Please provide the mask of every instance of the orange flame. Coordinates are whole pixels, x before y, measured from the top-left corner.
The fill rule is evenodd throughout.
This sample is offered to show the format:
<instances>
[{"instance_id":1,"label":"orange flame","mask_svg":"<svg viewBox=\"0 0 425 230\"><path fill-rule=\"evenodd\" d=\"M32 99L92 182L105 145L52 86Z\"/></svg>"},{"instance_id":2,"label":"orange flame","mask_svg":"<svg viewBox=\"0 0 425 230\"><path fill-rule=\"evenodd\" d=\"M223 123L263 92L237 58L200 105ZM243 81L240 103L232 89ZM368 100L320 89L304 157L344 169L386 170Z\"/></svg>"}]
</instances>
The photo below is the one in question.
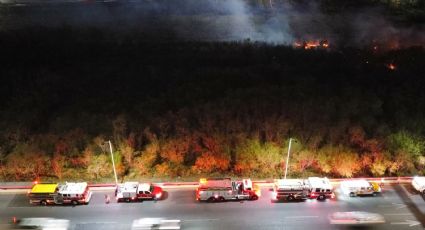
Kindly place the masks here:
<instances>
[{"instance_id":1,"label":"orange flame","mask_svg":"<svg viewBox=\"0 0 425 230\"><path fill-rule=\"evenodd\" d=\"M317 40L315 41L310 41L296 42L294 43L294 47L299 48L306 49L304 50L309 50L319 48L325 48L323 49L329 48L329 44L327 40L323 40L319 41Z\"/></svg>"},{"instance_id":2,"label":"orange flame","mask_svg":"<svg viewBox=\"0 0 425 230\"><path fill-rule=\"evenodd\" d=\"M391 63L387 65L387 68L393 71L397 69L396 65L393 63Z\"/></svg>"}]
</instances>

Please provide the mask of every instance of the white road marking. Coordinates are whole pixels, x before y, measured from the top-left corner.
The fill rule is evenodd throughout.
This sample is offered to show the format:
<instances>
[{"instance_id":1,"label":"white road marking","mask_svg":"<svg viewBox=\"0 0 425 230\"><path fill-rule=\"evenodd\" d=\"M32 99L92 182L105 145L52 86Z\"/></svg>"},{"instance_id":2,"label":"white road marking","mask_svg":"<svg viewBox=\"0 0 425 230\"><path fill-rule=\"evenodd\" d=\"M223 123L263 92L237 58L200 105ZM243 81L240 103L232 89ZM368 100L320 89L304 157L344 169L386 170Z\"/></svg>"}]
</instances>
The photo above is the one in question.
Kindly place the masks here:
<instances>
[{"instance_id":1,"label":"white road marking","mask_svg":"<svg viewBox=\"0 0 425 230\"><path fill-rule=\"evenodd\" d=\"M390 204L392 205L377 205L380 207L389 208L393 208L398 209L405 208L408 206L404 204L394 203Z\"/></svg>"},{"instance_id":2,"label":"white road marking","mask_svg":"<svg viewBox=\"0 0 425 230\"><path fill-rule=\"evenodd\" d=\"M390 224L395 225L409 225L409 227L420 225L421 223L417 221L407 220L404 222L393 222Z\"/></svg>"},{"instance_id":3,"label":"white road marking","mask_svg":"<svg viewBox=\"0 0 425 230\"><path fill-rule=\"evenodd\" d=\"M320 216L287 216L289 217L285 217L285 219L294 219L309 218L317 218Z\"/></svg>"},{"instance_id":4,"label":"white road marking","mask_svg":"<svg viewBox=\"0 0 425 230\"><path fill-rule=\"evenodd\" d=\"M91 224L118 224L118 222L77 222L76 224L84 225L88 224L86 225Z\"/></svg>"},{"instance_id":5,"label":"white road marking","mask_svg":"<svg viewBox=\"0 0 425 230\"><path fill-rule=\"evenodd\" d=\"M382 215L391 216L413 216L413 214L409 213L387 213L389 214L384 214Z\"/></svg>"},{"instance_id":6,"label":"white road marking","mask_svg":"<svg viewBox=\"0 0 425 230\"><path fill-rule=\"evenodd\" d=\"M220 219L190 219L188 220L181 220L184 222L189 222L204 221L217 221Z\"/></svg>"}]
</instances>

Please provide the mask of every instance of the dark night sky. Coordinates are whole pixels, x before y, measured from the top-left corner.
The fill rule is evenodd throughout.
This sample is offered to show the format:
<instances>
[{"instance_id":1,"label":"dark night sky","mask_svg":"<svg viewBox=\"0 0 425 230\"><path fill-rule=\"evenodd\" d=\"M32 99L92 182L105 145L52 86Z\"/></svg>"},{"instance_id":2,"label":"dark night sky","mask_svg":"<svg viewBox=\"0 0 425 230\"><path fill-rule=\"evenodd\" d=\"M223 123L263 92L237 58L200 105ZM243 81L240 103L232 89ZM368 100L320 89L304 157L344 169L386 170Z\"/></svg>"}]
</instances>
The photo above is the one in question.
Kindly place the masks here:
<instances>
[{"instance_id":1,"label":"dark night sky","mask_svg":"<svg viewBox=\"0 0 425 230\"><path fill-rule=\"evenodd\" d=\"M298 4L290 4L286 1L276 1L272 8L266 3L260 4L242 0L220 1L210 0L198 1L194 0L172 1L159 0L121 1L102 2L98 1L23 1L2 0L6 4L0 5L0 29L4 30L38 26L59 27L66 25L76 27L95 27L105 30L111 30L117 36L128 33L171 34L180 38L189 40L227 41L248 39L283 44L291 44L297 40L328 39L331 43L346 46L363 46L374 41L405 47L415 45L423 45L425 38L425 30L423 21L412 23L400 22L399 18L391 15L382 6L374 5L354 7L350 5L338 8L330 13L316 1L302 1Z\"/></svg>"}]
</instances>

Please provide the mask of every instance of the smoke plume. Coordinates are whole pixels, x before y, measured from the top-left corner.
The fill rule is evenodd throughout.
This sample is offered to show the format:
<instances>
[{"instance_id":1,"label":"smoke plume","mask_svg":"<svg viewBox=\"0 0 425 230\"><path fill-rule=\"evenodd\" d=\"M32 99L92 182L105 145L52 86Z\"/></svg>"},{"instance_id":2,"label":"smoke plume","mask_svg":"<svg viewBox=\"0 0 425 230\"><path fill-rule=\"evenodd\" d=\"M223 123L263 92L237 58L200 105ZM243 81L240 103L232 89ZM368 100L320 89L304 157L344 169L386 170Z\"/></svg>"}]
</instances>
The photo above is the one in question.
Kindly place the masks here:
<instances>
[{"instance_id":1,"label":"smoke plume","mask_svg":"<svg viewBox=\"0 0 425 230\"><path fill-rule=\"evenodd\" d=\"M318 40L327 40L332 45L361 47L376 43L383 44L389 48L397 48L414 45L424 46L425 41L425 28L423 24L410 25L393 23L387 16L382 7L366 8L352 8L339 12L325 13L318 1L293 1L285 0L265 1L243 0L162 0L93 1L51 0L0 0L0 30L7 30L34 26L51 27L60 27L64 25L79 28L95 28L111 31L117 35L121 34L138 33L161 37L169 36L185 40L208 41L257 41L278 44L292 44L297 41Z\"/></svg>"}]
</instances>

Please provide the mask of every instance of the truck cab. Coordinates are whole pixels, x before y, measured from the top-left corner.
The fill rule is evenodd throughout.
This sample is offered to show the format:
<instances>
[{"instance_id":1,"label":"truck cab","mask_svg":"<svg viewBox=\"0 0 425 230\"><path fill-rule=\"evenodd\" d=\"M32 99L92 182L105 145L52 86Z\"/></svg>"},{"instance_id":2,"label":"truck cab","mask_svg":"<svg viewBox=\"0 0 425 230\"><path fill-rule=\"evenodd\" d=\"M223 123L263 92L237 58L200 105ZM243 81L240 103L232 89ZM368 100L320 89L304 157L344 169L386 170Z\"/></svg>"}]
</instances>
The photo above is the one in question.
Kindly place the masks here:
<instances>
[{"instance_id":1,"label":"truck cab","mask_svg":"<svg viewBox=\"0 0 425 230\"><path fill-rule=\"evenodd\" d=\"M322 200L334 198L335 196L333 192L333 188L328 178L310 177L306 180L306 186L307 184L309 190L309 194L308 195L310 199L313 199Z\"/></svg>"},{"instance_id":2,"label":"truck cab","mask_svg":"<svg viewBox=\"0 0 425 230\"><path fill-rule=\"evenodd\" d=\"M137 198L140 199L156 199L154 200L160 199L162 198L163 192L162 188L158 186L155 186L150 183L142 183L138 185Z\"/></svg>"}]
</instances>

